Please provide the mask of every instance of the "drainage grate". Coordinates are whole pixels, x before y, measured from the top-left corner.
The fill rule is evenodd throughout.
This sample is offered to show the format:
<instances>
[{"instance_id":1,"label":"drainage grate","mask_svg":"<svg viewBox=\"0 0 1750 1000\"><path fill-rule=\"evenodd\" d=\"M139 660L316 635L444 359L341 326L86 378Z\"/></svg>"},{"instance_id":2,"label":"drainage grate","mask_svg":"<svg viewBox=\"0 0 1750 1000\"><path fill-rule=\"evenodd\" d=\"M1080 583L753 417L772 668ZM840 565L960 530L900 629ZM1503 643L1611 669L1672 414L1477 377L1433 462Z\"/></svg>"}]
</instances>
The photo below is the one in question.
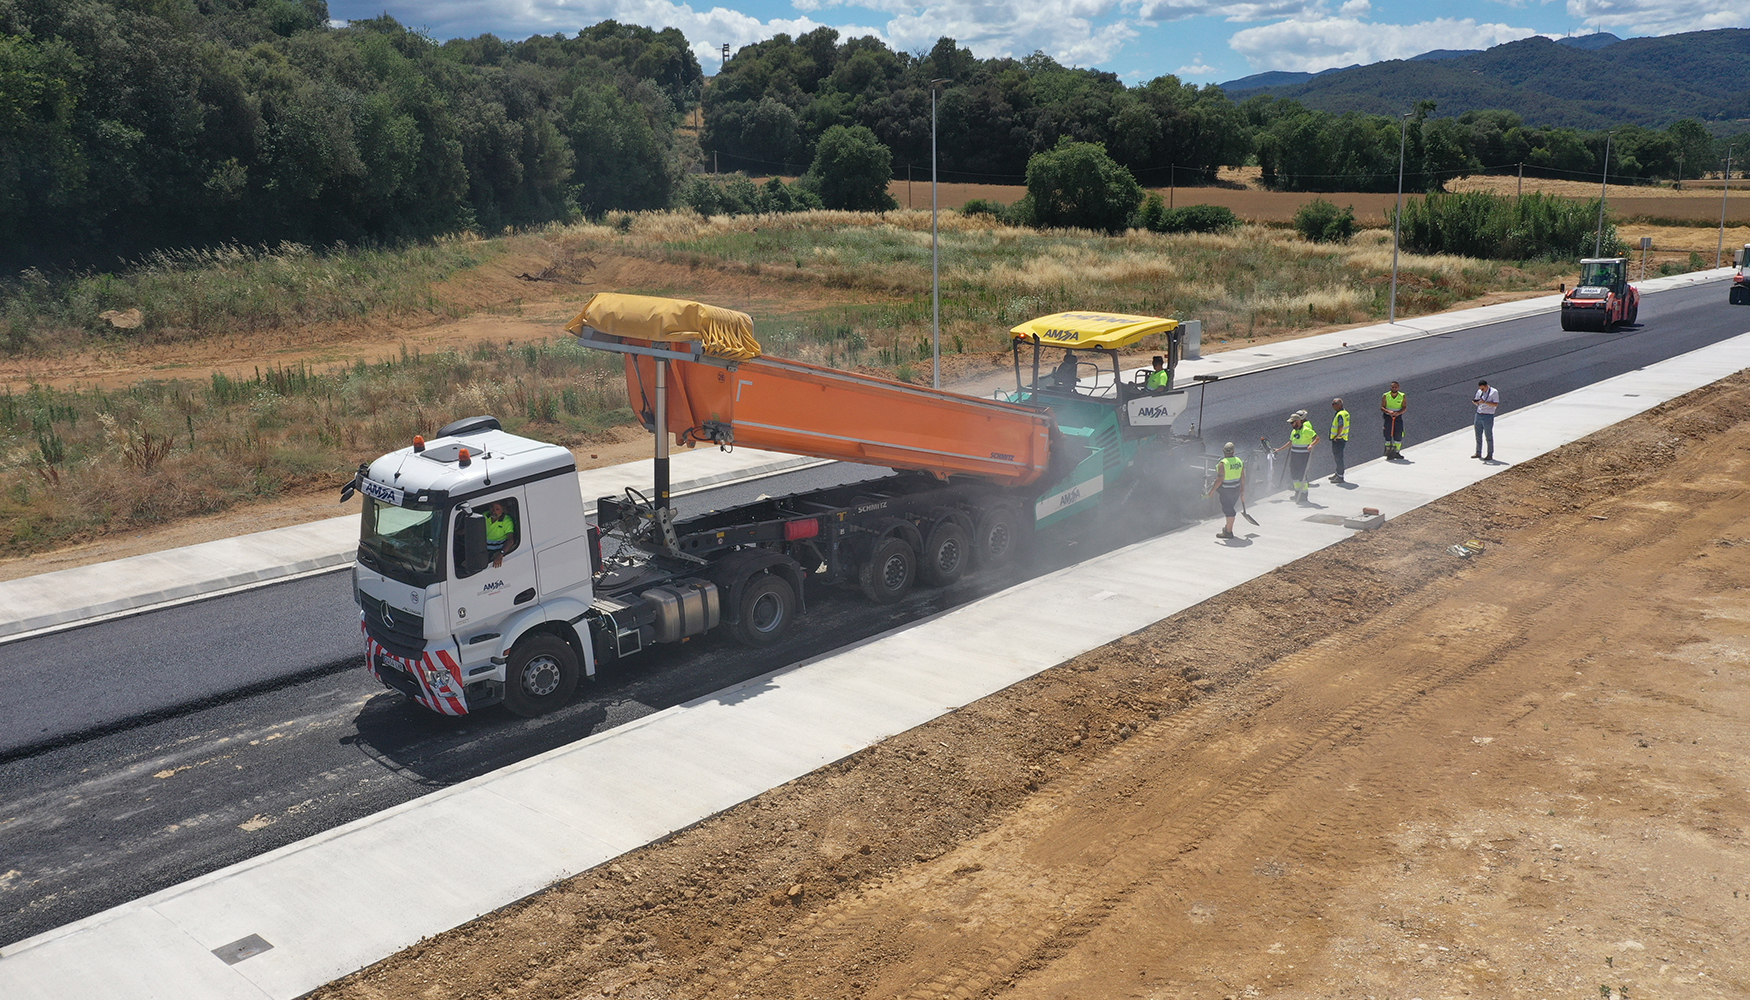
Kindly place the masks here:
<instances>
[{"instance_id":1,"label":"drainage grate","mask_svg":"<svg viewBox=\"0 0 1750 1000\"><path fill-rule=\"evenodd\" d=\"M244 960L272 949L272 945L255 933L246 937L212 950L213 954L229 965L235 965Z\"/></svg>"}]
</instances>

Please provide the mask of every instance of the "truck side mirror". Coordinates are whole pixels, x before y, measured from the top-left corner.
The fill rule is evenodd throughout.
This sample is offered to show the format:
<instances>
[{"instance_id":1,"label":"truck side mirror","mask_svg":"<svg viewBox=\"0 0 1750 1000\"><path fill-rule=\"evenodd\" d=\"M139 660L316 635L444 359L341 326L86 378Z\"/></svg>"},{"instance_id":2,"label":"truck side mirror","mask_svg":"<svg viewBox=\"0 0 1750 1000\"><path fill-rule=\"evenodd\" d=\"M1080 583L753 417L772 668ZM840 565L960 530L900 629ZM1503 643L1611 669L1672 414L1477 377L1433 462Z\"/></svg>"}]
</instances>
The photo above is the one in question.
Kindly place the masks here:
<instances>
[{"instance_id":1,"label":"truck side mirror","mask_svg":"<svg viewBox=\"0 0 1750 1000\"><path fill-rule=\"evenodd\" d=\"M481 572L490 561L487 545L485 515L471 512L458 513L462 543L457 577L465 578Z\"/></svg>"}]
</instances>

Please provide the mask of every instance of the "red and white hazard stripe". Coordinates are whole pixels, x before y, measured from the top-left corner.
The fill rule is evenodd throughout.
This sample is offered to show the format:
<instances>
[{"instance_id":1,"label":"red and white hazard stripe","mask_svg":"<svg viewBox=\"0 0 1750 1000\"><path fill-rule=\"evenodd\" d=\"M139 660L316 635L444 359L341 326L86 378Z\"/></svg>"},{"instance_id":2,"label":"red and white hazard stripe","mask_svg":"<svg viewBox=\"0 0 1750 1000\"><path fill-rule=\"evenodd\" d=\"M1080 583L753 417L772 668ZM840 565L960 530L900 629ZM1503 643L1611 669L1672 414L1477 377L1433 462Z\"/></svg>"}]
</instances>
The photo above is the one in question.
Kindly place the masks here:
<instances>
[{"instance_id":1,"label":"red and white hazard stripe","mask_svg":"<svg viewBox=\"0 0 1750 1000\"><path fill-rule=\"evenodd\" d=\"M409 660L391 653L369 635L365 632L367 668L380 682L385 682L377 666L379 656L394 660L418 686L419 691L413 699L432 710L449 716L460 716L468 713L459 664L450 651L441 649L426 653L418 660Z\"/></svg>"}]
</instances>

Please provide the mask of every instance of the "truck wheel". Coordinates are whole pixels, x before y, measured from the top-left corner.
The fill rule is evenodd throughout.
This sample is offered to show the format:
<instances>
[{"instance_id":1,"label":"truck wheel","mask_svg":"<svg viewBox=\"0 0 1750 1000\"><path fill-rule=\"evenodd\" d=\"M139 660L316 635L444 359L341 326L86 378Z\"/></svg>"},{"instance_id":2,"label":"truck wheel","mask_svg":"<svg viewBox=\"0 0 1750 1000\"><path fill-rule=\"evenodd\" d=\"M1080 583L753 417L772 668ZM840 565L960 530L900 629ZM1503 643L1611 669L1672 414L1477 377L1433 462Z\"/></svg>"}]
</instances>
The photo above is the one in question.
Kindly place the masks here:
<instances>
[{"instance_id":1,"label":"truck wheel","mask_svg":"<svg viewBox=\"0 0 1750 1000\"><path fill-rule=\"evenodd\" d=\"M549 633L539 633L526 637L513 648L506 667L505 706L511 713L524 717L536 717L557 710L569 701L575 690L579 676L576 654L567 642Z\"/></svg>"},{"instance_id":2,"label":"truck wheel","mask_svg":"<svg viewBox=\"0 0 1750 1000\"><path fill-rule=\"evenodd\" d=\"M1562 330L1567 331L1572 331L1576 329L1569 310L1562 308L1560 317Z\"/></svg>"},{"instance_id":3,"label":"truck wheel","mask_svg":"<svg viewBox=\"0 0 1750 1000\"><path fill-rule=\"evenodd\" d=\"M934 526L925 541L923 551L920 555L920 570L926 584L937 587L950 585L963 577L970 560L970 541L964 528L953 519L942 519Z\"/></svg>"},{"instance_id":4,"label":"truck wheel","mask_svg":"<svg viewBox=\"0 0 1750 1000\"><path fill-rule=\"evenodd\" d=\"M985 510L978 519L973 542L973 554L979 568L988 570L1004 566L1011 562L1021 543L1021 525L1019 515L1013 506L1006 503L999 503Z\"/></svg>"},{"instance_id":5,"label":"truck wheel","mask_svg":"<svg viewBox=\"0 0 1750 1000\"><path fill-rule=\"evenodd\" d=\"M755 648L773 645L786 635L794 617L796 605L795 592L787 580L774 574L763 574L748 581L741 594L738 609L738 621L731 626L732 635L743 644Z\"/></svg>"},{"instance_id":6,"label":"truck wheel","mask_svg":"<svg viewBox=\"0 0 1750 1000\"><path fill-rule=\"evenodd\" d=\"M1624 324L1631 326L1635 325L1638 315L1638 299L1629 308Z\"/></svg>"},{"instance_id":7,"label":"truck wheel","mask_svg":"<svg viewBox=\"0 0 1750 1000\"><path fill-rule=\"evenodd\" d=\"M877 604L891 603L901 598L911 588L916 576L916 555L910 545L901 538L890 535L879 540L859 570L858 579L862 590L869 600Z\"/></svg>"}]
</instances>

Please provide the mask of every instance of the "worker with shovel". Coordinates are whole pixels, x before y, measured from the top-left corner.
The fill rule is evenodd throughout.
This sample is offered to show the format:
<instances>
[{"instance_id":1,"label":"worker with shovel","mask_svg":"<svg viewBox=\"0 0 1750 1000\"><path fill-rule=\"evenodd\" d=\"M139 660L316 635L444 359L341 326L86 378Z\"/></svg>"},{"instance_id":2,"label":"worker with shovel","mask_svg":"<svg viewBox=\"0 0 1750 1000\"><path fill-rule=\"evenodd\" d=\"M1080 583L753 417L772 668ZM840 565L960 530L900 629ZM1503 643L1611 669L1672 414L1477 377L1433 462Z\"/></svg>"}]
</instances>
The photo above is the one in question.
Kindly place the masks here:
<instances>
[{"instance_id":1,"label":"worker with shovel","mask_svg":"<svg viewBox=\"0 0 1750 1000\"><path fill-rule=\"evenodd\" d=\"M1244 461L1236 456L1236 447L1231 441L1224 444L1223 457L1218 464L1220 474L1211 485L1206 497L1218 494L1226 520L1225 528L1216 534L1219 539L1231 539L1236 537L1233 531L1238 504L1244 503Z\"/></svg>"},{"instance_id":2,"label":"worker with shovel","mask_svg":"<svg viewBox=\"0 0 1750 1000\"><path fill-rule=\"evenodd\" d=\"M1318 439L1318 435L1309 422L1307 410L1298 410L1287 419L1290 425L1289 440L1283 445L1276 448L1277 452L1290 448L1290 475L1296 503L1308 500L1309 488L1307 472L1312 450Z\"/></svg>"}]
</instances>

